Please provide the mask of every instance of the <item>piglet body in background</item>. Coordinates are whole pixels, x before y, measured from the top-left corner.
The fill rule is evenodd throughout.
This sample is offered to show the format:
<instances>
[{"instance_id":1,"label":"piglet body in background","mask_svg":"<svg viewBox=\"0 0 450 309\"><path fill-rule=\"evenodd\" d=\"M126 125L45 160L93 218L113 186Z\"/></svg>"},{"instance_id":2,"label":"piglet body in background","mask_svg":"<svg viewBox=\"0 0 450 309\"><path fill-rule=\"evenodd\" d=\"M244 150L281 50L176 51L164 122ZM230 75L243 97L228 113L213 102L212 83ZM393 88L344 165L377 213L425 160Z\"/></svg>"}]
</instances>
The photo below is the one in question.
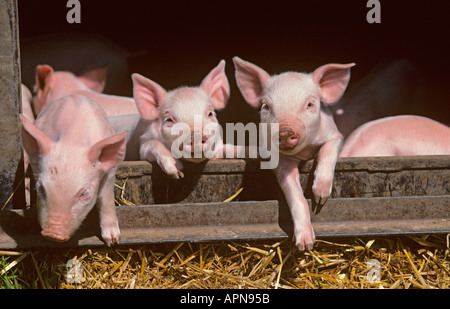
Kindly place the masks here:
<instances>
[{"instance_id":1,"label":"piglet body in background","mask_svg":"<svg viewBox=\"0 0 450 309\"><path fill-rule=\"evenodd\" d=\"M214 110L220 110L226 107L229 96L230 88L225 73L225 61L222 60L203 80L199 87L181 87L168 92L158 84L138 74L132 74L134 89L134 98L140 113L141 117L129 116L110 117L113 127L130 130L127 146L126 160L146 160L150 162L156 162L169 177L178 179L183 177L181 158L193 162L199 162L212 158L203 156L209 150L213 156L217 153L223 155L228 147L235 147L231 145L224 145L221 136L214 135L221 129ZM194 156L178 158L173 155L172 148L173 143L181 137L176 134L172 134L172 130L175 125L184 125L189 131L188 141L182 146L193 154L195 149L201 150L201 157Z\"/></svg>"},{"instance_id":2,"label":"piglet body in background","mask_svg":"<svg viewBox=\"0 0 450 309\"><path fill-rule=\"evenodd\" d=\"M279 184L286 198L292 216L294 227L294 243L299 250L312 249L315 239L314 233L310 219L309 206L300 186L298 166L300 162L316 157L317 162L312 189L316 204L323 204L331 194L335 166L342 143L342 137L335 124L326 104L332 103L338 100L343 93L348 83L350 75L350 68L355 64L330 64L320 67L310 74L289 72L272 76L257 66L236 57L234 59L237 84L245 100L252 106L261 108L261 123L279 123L279 132L271 132L272 138L279 140L280 162L274 170Z\"/></svg>"},{"instance_id":3,"label":"piglet body in background","mask_svg":"<svg viewBox=\"0 0 450 309\"><path fill-rule=\"evenodd\" d=\"M356 129L345 142L339 157L367 157L390 156L406 156L429 155L450 155L450 128L440 123L425 117L419 116L403 115L383 118L368 122Z\"/></svg>"},{"instance_id":4,"label":"piglet body in background","mask_svg":"<svg viewBox=\"0 0 450 309\"><path fill-rule=\"evenodd\" d=\"M419 72L412 63L406 60L399 60L388 63L382 63L378 65L363 78L348 88L345 95L337 102L329 107L333 113L336 125L341 133L346 138L357 128L366 122L385 117L408 114L415 114L419 112L420 104L423 97L424 89Z\"/></svg>"},{"instance_id":5,"label":"piglet body in background","mask_svg":"<svg viewBox=\"0 0 450 309\"><path fill-rule=\"evenodd\" d=\"M36 116L49 104L55 100L68 95L75 94L86 96L96 101L106 112L108 116L113 116L131 114L139 114L135 103L132 98L112 95L107 95L102 93L106 82L106 68L101 68L92 70L81 76L75 76L72 72L58 71L54 71L53 68L47 65L38 65L36 69L36 93L33 99L33 109Z\"/></svg>"},{"instance_id":6,"label":"piglet body in background","mask_svg":"<svg viewBox=\"0 0 450 309\"><path fill-rule=\"evenodd\" d=\"M125 50L104 36L92 33L71 33L66 31L59 33L48 33L40 35L36 34L32 36L21 36L20 41L20 50L21 72L22 82L31 90L35 83L35 74L36 66L43 63L48 64L59 71L68 71L73 72L76 76L81 75L91 69L101 67L107 64L108 68L107 84L105 87L105 93L119 95L128 93L129 84L128 63L128 59L134 55ZM38 31L41 33L47 31Z\"/></svg>"},{"instance_id":7,"label":"piglet body in background","mask_svg":"<svg viewBox=\"0 0 450 309\"><path fill-rule=\"evenodd\" d=\"M116 169L123 159L125 151L125 137L126 133L116 134L110 125L104 111L97 103L86 97L75 95L71 95L55 101L46 107L37 118L34 124L22 115L22 144L29 156L36 180L38 214L43 236L54 241L67 241L80 225L92 208L97 204L99 213L101 232L103 239L108 246L119 241L120 233L114 203L114 186Z\"/></svg>"}]
</instances>

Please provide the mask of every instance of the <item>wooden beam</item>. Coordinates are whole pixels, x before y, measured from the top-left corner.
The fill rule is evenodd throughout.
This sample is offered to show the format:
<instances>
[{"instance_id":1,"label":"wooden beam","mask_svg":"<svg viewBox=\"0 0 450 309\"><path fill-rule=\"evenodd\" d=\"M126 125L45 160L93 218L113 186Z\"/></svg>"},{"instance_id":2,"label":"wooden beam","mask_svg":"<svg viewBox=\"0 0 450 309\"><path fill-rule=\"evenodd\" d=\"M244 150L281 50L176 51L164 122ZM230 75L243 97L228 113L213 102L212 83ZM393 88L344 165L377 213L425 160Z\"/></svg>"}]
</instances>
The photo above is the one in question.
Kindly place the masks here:
<instances>
[{"instance_id":1,"label":"wooden beam","mask_svg":"<svg viewBox=\"0 0 450 309\"><path fill-rule=\"evenodd\" d=\"M22 155L20 139L20 128L18 115L21 110L20 94L21 89L20 84L21 79L20 74L20 59L18 27L18 13L17 0L2 0L0 3L0 108L1 112L0 131L0 136L1 140L0 147L0 208L21 208L25 205L24 198L24 188L22 180L23 174L23 164L21 160ZM11 196L16 188L18 188L15 193L13 199ZM18 186L22 183L22 187Z\"/></svg>"}]
</instances>

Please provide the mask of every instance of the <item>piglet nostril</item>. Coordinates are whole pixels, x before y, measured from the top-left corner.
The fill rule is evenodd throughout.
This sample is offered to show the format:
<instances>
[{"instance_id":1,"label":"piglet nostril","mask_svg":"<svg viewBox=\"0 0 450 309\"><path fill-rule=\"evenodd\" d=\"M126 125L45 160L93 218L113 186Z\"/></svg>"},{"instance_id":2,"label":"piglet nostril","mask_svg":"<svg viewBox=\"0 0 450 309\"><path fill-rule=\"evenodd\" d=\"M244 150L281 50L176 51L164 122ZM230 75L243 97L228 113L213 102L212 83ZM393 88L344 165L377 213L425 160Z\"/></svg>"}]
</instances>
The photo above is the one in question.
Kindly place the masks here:
<instances>
[{"instance_id":1,"label":"piglet nostril","mask_svg":"<svg viewBox=\"0 0 450 309\"><path fill-rule=\"evenodd\" d=\"M281 128L279 134L279 142L280 148L285 149L292 148L296 146L299 142L299 135L293 130L289 128L285 127L286 128Z\"/></svg>"},{"instance_id":2,"label":"piglet nostril","mask_svg":"<svg viewBox=\"0 0 450 309\"><path fill-rule=\"evenodd\" d=\"M289 137L289 141L290 143L294 143L297 144L299 139L297 135L292 135L294 136Z\"/></svg>"},{"instance_id":3,"label":"piglet nostril","mask_svg":"<svg viewBox=\"0 0 450 309\"><path fill-rule=\"evenodd\" d=\"M291 144L294 145L298 144L299 140L299 137L296 135L292 136L291 136L288 141L290 145Z\"/></svg>"},{"instance_id":4,"label":"piglet nostril","mask_svg":"<svg viewBox=\"0 0 450 309\"><path fill-rule=\"evenodd\" d=\"M288 128L281 128L279 133L279 137L282 139L284 139L294 134L294 131L292 129Z\"/></svg>"}]
</instances>

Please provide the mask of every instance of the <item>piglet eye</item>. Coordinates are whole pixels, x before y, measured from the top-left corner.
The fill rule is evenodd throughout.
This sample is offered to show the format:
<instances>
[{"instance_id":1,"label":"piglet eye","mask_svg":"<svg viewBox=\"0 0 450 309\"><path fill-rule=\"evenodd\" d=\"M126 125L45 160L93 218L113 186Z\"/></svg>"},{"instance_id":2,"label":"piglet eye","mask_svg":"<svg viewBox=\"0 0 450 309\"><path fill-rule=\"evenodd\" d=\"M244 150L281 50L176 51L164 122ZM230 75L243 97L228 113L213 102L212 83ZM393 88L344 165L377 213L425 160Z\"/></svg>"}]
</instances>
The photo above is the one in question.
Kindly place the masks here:
<instances>
[{"instance_id":1,"label":"piglet eye","mask_svg":"<svg viewBox=\"0 0 450 309\"><path fill-rule=\"evenodd\" d=\"M215 115L213 111L211 111L210 113L209 111L208 117L213 117Z\"/></svg>"},{"instance_id":2,"label":"piglet eye","mask_svg":"<svg viewBox=\"0 0 450 309\"><path fill-rule=\"evenodd\" d=\"M261 110L265 110L270 111L270 108L267 104L263 103L261 107Z\"/></svg>"},{"instance_id":3,"label":"piglet eye","mask_svg":"<svg viewBox=\"0 0 450 309\"><path fill-rule=\"evenodd\" d=\"M169 117L165 117L167 118L164 118L164 122L170 124L174 123L173 119Z\"/></svg>"},{"instance_id":4,"label":"piglet eye","mask_svg":"<svg viewBox=\"0 0 450 309\"><path fill-rule=\"evenodd\" d=\"M41 198L45 199L46 197L46 192L44 187L39 181L36 185L36 189Z\"/></svg>"},{"instance_id":5,"label":"piglet eye","mask_svg":"<svg viewBox=\"0 0 450 309\"><path fill-rule=\"evenodd\" d=\"M313 102L309 102L307 105L307 108L309 108L315 105L314 104Z\"/></svg>"},{"instance_id":6,"label":"piglet eye","mask_svg":"<svg viewBox=\"0 0 450 309\"><path fill-rule=\"evenodd\" d=\"M90 190L88 189L85 190L81 192L83 193L80 194L80 198L86 198L89 194Z\"/></svg>"}]
</instances>

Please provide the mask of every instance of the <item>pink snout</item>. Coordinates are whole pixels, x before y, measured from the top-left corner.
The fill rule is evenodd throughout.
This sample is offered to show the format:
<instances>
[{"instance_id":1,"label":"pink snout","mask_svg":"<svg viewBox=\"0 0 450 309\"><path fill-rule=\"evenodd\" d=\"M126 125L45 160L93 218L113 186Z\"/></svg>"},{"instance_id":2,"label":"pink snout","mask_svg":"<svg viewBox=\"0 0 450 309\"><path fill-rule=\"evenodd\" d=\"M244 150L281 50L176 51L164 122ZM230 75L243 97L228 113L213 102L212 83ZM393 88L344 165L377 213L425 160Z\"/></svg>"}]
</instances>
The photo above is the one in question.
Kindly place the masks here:
<instances>
[{"instance_id":1,"label":"pink snout","mask_svg":"<svg viewBox=\"0 0 450 309\"><path fill-rule=\"evenodd\" d=\"M293 130L291 128L287 127L281 127L279 133L279 148L284 149L289 149L293 148L299 143L300 139L299 135Z\"/></svg>"},{"instance_id":2,"label":"pink snout","mask_svg":"<svg viewBox=\"0 0 450 309\"><path fill-rule=\"evenodd\" d=\"M196 135L196 133L192 133L190 142L186 143L185 143L184 147L186 147L186 150L191 152L192 154L196 150L204 151L205 145L208 139L208 137L204 135L199 135L201 134Z\"/></svg>"},{"instance_id":3,"label":"pink snout","mask_svg":"<svg viewBox=\"0 0 450 309\"><path fill-rule=\"evenodd\" d=\"M69 235L66 231L60 230L62 229L57 226L48 226L41 231L41 235L47 239L58 242L65 242L69 240Z\"/></svg>"}]
</instances>

